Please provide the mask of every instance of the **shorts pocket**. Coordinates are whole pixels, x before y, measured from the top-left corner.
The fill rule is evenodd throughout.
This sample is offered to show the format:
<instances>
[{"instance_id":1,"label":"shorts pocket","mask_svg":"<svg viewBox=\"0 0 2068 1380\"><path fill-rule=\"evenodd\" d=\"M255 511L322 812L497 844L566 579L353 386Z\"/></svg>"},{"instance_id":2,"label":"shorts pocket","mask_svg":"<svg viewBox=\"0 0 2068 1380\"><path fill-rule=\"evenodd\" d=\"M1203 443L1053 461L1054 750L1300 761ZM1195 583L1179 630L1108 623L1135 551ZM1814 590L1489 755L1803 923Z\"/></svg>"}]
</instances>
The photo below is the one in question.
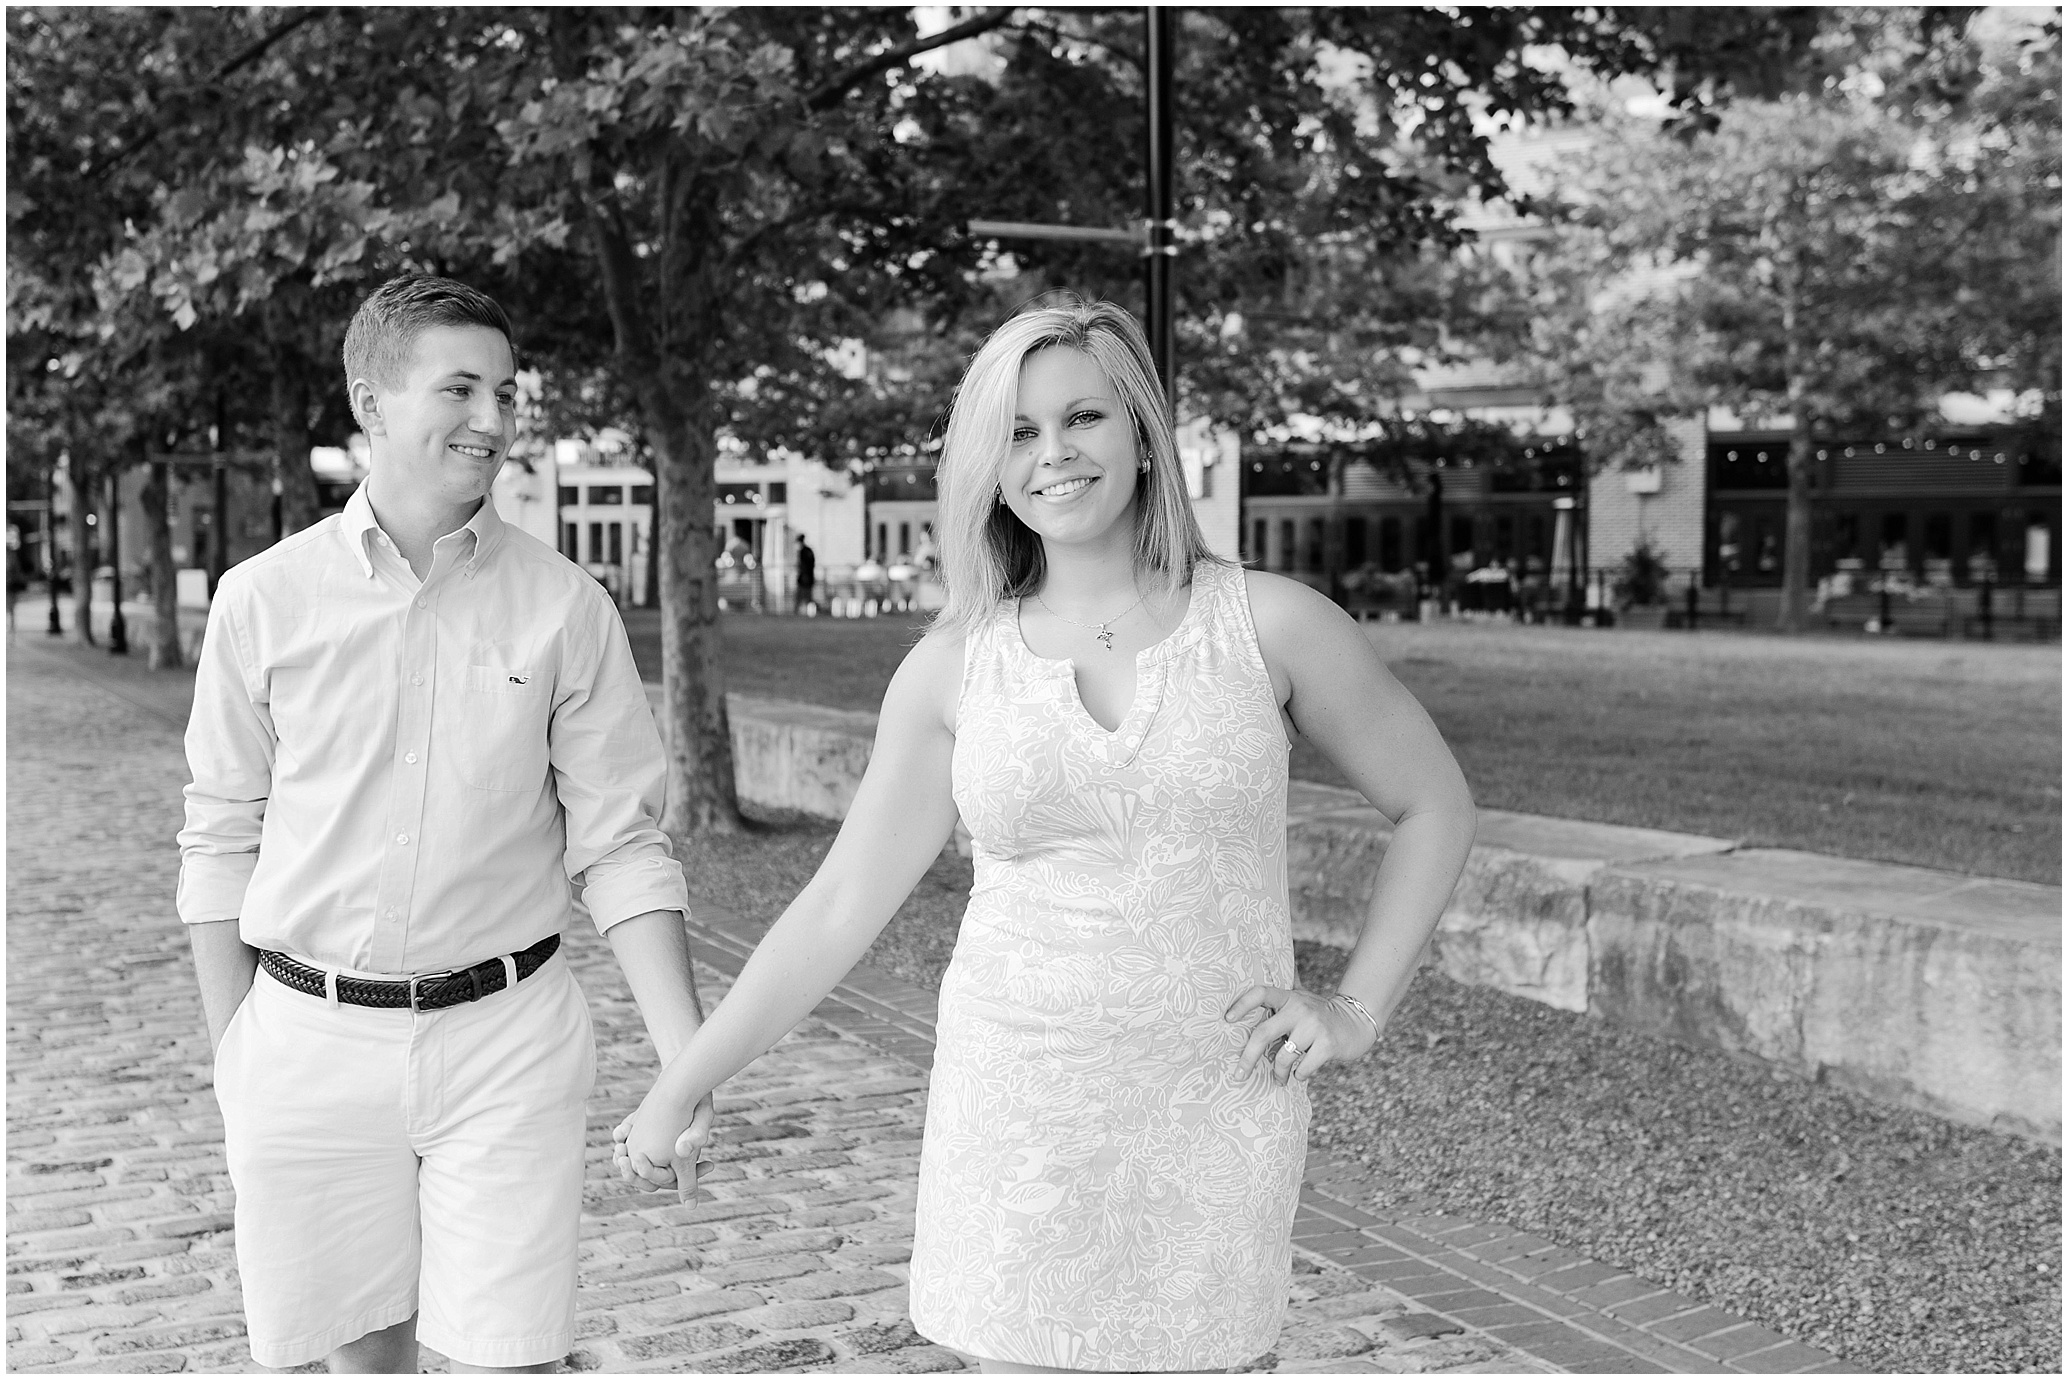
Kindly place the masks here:
<instances>
[{"instance_id":1,"label":"shorts pocket","mask_svg":"<svg viewBox=\"0 0 2068 1380\"><path fill-rule=\"evenodd\" d=\"M543 786L549 765L550 685L541 678L494 666L469 665L447 728L458 775L465 784L479 789L501 791L535 791Z\"/></svg>"},{"instance_id":2,"label":"shorts pocket","mask_svg":"<svg viewBox=\"0 0 2068 1380\"><path fill-rule=\"evenodd\" d=\"M267 980L263 972L254 973L254 982L233 1014L213 1052L212 1059L212 1078L219 1101L224 1096L227 1085L235 1085L235 1051L241 1040L241 1032L253 1017L252 1010L258 998L259 983Z\"/></svg>"}]
</instances>

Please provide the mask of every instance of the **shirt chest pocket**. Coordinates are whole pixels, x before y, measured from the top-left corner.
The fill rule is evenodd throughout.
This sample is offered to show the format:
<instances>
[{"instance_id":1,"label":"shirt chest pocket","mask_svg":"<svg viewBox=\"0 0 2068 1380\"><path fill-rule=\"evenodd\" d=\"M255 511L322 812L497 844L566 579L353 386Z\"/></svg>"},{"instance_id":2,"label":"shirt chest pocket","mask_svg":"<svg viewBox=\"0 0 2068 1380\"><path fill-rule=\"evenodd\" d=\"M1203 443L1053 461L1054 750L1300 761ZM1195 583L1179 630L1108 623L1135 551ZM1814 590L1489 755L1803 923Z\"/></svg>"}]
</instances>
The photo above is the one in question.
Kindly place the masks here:
<instances>
[{"instance_id":1,"label":"shirt chest pocket","mask_svg":"<svg viewBox=\"0 0 2068 1380\"><path fill-rule=\"evenodd\" d=\"M537 791L544 786L549 765L551 688L545 678L493 666L469 665L444 727L451 759L462 782L477 789L518 792Z\"/></svg>"}]
</instances>

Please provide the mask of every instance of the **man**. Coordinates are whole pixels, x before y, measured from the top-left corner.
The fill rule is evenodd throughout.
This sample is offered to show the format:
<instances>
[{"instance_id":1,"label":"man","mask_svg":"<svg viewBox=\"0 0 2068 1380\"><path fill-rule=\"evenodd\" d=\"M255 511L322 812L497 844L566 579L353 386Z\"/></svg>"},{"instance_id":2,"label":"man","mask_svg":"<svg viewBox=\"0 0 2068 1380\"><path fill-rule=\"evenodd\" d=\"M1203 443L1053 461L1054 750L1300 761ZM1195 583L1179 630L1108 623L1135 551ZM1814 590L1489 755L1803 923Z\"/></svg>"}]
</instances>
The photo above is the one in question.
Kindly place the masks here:
<instances>
[{"instance_id":1,"label":"man","mask_svg":"<svg viewBox=\"0 0 2068 1380\"><path fill-rule=\"evenodd\" d=\"M452 280L415 276L386 283L357 312L343 346L350 405L370 444L370 474L344 510L226 573L211 608L186 744L191 768L180 889L216 1060L250 1345L260 1364L286 1368L327 1356L333 1371L416 1372L418 1336L464 1370L547 1370L571 1348L588 1096L596 1064L588 1012L557 945L580 900L613 947L664 1062L701 1023L684 933L685 879L656 823L664 786L661 747L619 620L605 591L570 561L499 519L487 495L514 436L515 361L509 320L491 299Z\"/></svg>"},{"instance_id":2,"label":"man","mask_svg":"<svg viewBox=\"0 0 2068 1380\"><path fill-rule=\"evenodd\" d=\"M795 611L802 613L813 607L816 559L814 550L809 545L804 534L800 533L797 538Z\"/></svg>"}]
</instances>

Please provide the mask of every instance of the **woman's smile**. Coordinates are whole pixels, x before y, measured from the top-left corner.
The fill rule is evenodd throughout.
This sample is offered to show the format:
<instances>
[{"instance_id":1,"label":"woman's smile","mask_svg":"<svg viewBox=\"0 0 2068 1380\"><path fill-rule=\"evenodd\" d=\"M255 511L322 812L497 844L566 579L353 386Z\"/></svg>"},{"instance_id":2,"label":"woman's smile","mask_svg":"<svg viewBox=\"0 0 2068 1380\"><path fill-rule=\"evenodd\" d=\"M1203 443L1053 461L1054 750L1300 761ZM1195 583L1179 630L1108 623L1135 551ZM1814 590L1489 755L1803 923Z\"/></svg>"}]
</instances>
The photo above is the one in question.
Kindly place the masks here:
<instances>
[{"instance_id":1,"label":"woman's smile","mask_svg":"<svg viewBox=\"0 0 2068 1380\"><path fill-rule=\"evenodd\" d=\"M1053 502L1074 497L1089 488L1096 480L1096 476L1080 475L1051 483L1034 491L1034 496Z\"/></svg>"}]
</instances>

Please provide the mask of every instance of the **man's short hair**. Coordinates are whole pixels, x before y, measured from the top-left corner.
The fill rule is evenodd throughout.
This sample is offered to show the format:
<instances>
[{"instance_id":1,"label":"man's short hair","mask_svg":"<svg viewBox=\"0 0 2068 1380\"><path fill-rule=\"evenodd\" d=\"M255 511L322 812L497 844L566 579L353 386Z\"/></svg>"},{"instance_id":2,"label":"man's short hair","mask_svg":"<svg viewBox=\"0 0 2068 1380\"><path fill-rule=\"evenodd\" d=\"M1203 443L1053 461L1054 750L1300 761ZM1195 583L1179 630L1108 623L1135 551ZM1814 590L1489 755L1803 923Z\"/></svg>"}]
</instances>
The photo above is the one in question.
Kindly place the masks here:
<instances>
[{"instance_id":1,"label":"man's short hair","mask_svg":"<svg viewBox=\"0 0 2068 1380\"><path fill-rule=\"evenodd\" d=\"M368 378L389 389L402 386L417 337L426 329L445 326L492 328L502 333L515 355L514 333L507 314L490 296L455 280L422 274L403 274L383 284L360 305L347 329L342 353L348 391L354 379Z\"/></svg>"}]
</instances>

